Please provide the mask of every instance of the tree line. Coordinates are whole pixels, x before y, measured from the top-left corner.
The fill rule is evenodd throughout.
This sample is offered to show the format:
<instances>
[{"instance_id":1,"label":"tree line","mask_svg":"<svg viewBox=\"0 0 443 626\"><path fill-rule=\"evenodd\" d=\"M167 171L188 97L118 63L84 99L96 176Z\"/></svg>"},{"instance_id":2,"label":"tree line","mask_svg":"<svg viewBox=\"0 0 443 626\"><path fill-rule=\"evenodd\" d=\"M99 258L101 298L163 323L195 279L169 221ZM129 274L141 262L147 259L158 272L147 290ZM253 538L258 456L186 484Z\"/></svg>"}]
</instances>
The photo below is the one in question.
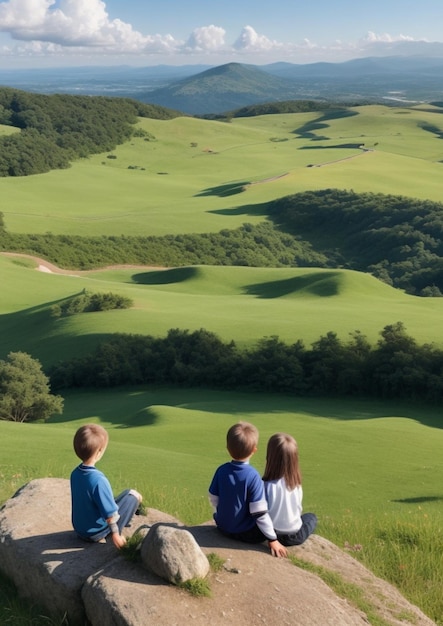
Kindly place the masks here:
<instances>
[{"instance_id":1,"label":"tree line","mask_svg":"<svg viewBox=\"0 0 443 626\"><path fill-rule=\"evenodd\" d=\"M443 296L443 203L400 196L327 189L296 194L267 203L268 220L256 225L246 223L236 229L224 229L217 233L201 233L159 236L106 236L86 237L50 234L15 234L7 232L0 213L0 250L21 252L43 257L62 267L72 269L90 269L112 264L135 264L174 267L188 265L212 265L268 267L314 267L351 269L370 273L391 286L419 296Z\"/></svg>"},{"instance_id":2,"label":"tree line","mask_svg":"<svg viewBox=\"0 0 443 626\"><path fill-rule=\"evenodd\" d=\"M89 355L56 364L48 373L52 388L56 390L79 387L107 388L116 386L160 384L288 394L298 396L337 396L370 397L439 403L443 398L443 351L430 344L420 345L408 335L402 321L384 327L376 344L372 346L360 331L351 332L349 341L343 341L333 332L328 332L307 348L301 340L287 345L276 336L266 337L250 348L239 348L234 341L224 342L215 334L204 329L195 331L172 329L162 338L150 336L118 334L104 341Z\"/></svg>"},{"instance_id":3,"label":"tree line","mask_svg":"<svg viewBox=\"0 0 443 626\"><path fill-rule=\"evenodd\" d=\"M0 137L0 176L25 176L69 167L71 161L94 154L112 150L118 145L128 140L134 132L133 127L139 117L147 117L157 119L170 119L180 114L162 107L146 104L127 98L116 98L100 96L79 96L59 94L47 95L30 93L10 88L0 88L0 124L13 126L21 131Z\"/></svg>"}]
</instances>

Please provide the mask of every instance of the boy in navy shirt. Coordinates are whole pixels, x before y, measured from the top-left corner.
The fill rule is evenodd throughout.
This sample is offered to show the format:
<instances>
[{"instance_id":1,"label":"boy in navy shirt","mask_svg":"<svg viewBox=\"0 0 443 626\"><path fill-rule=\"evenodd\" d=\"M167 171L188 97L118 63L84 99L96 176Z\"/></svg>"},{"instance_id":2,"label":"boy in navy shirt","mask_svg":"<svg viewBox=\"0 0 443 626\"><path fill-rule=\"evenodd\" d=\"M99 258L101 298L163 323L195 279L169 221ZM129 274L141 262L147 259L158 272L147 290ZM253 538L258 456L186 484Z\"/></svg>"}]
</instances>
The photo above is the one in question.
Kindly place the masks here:
<instances>
[{"instance_id":1,"label":"boy in navy shirt","mask_svg":"<svg viewBox=\"0 0 443 626\"><path fill-rule=\"evenodd\" d=\"M126 490L114 499L111 486L105 475L94 466L101 459L106 449L108 442L108 433L102 426L95 424L86 424L78 429L74 437L73 443L75 452L83 462L73 470L71 476L72 524L79 537L88 541L101 542L110 534L115 547L119 549L127 543L125 537L121 535L122 529L127 526L142 500L142 496L135 490Z\"/></svg>"},{"instance_id":2,"label":"boy in navy shirt","mask_svg":"<svg viewBox=\"0 0 443 626\"><path fill-rule=\"evenodd\" d=\"M214 510L214 519L219 530L225 535L231 538L250 543L260 543L267 540L272 556L287 556L287 550L277 539L268 510L264 490L263 482L257 470L249 465L249 460L257 450L259 434L255 426L247 422L239 422L229 429L227 435L227 449L232 458L231 462L223 464L216 470L209 489L209 498Z\"/></svg>"}]
</instances>

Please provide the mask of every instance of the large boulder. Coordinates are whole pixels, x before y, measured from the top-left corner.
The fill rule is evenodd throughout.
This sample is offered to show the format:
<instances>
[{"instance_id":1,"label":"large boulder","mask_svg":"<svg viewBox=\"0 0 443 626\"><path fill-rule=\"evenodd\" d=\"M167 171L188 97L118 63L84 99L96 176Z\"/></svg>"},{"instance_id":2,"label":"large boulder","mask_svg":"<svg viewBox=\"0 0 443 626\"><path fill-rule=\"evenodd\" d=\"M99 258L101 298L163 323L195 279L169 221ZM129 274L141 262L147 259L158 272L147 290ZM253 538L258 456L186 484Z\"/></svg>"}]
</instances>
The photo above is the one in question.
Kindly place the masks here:
<instances>
[{"instance_id":1,"label":"large boulder","mask_svg":"<svg viewBox=\"0 0 443 626\"><path fill-rule=\"evenodd\" d=\"M216 553L225 564L219 572L209 572L207 579L212 592L210 597L195 597L179 587L170 584L140 563L127 561L110 543L90 544L79 541L71 529L69 480L51 478L32 481L26 485L0 509L0 570L12 579L21 594L34 602L45 605L48 611L59 615L67 612L72 625L89 623L93 626L170 626L174 624L184 624L220 626L231 622L243 626L293 624L299 626L367 626L368 618L345 599L339 597L317 576L294 566L289 559L274 559L265 545L252 546L227 539L217 532L212 522L188 528L167 514L151 509L146 516L136 516L132 527L124 531L130 535L140 526L149 530L144 542L153 528L168 529L191 536L203 554ZM343 580L357 585L383 622L401 626L432 626L433 622L416 607L407 602L394 588L376 577L348 554L315 534L303 546L291 548L290 552L301 559L338 573Z\"/></svg>"}]
</instances>

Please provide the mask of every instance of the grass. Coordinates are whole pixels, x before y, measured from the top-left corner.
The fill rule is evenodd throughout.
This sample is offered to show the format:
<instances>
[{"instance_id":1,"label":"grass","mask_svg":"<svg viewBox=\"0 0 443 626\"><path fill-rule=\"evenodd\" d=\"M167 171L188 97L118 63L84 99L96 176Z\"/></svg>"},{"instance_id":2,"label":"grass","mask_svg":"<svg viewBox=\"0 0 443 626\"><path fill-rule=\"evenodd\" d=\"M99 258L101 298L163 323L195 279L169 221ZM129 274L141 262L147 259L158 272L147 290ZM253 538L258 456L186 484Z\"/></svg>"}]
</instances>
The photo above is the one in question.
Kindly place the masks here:
<instances>
[{"instance_id":1,"label":"grass","mask_svg":"<svg viewBox=\"0 0 443 626\"><path fill-rule=\"evenodd\" d=\"M0 503L10 497L20 486L33 478L49 476L67 478L77 461L72 450L72 437L79 425L88 421L100 421L110 432L110 445L99 466L109 477L116 493L130 486L143 493L146 507L164 511L193 526L211 518L207 489L215 468L228 459L225 447L225 434L229 425L242 418L257 424L261 434L259 449L251 461L261 472L264 468L266 440L275 431L288 431L296 437L300 446L305 495L304 510L316 512L319 518L318 532L361 560L377 574L393 582L410 599L439 624L443 613L441 590L443 571L441 558L443 515L441 507L442 498L443 460L440 453L443 442L443 433L440 409L369 401L333 401L165 388L144 390L140 389L66 394L65 414L45 424L20 424L0 422L2 453L0 468Z\"/></svg>"},{"instance_id":2,"label":"grass","mask_svg":"<svg viewBox=\"0 0 443 626\"><path fill-rule=\"evenodd\" d=\"M47 611L36 605L26 601L18 597L14 586L8 579L0 575L0 623L4 626L68 626L68 622L65 616L58 618L52 618L46 615Z\"/></svg>"},{"instance_id":3,"label":"grass","mask_svg":"<svg viewBox=\"0 0 443 626\"><path fill-rule=\"evenodd\" d=\"M377 612L377 609L372 602L367 599L363 589L357 585L347 582L338 574L321 566L315 565L298 558L290 554L289 558L294 565L318 576L340 597L345 598L346 600L365 614L368 622L372 626L391 626L391 623L380 617Z\"/></svg>"},{"instance_id":4,"label":"grass","mask_svg":"<svg viewBox=\"0 0 443 626\"><path fill-rule=\"evenodd\" d=\"M178 587L186 591L191 595L195 597L211 597L211 590L209 582L207 579L199 578L195 578L184 581L178 583Z\"/></svg>"},{"instance_id":5,"label":"grass","mask_svg":"<svg viewBox=\"0 0 443 626\"><path fill-rule=\"evenodd\" d=\"M39 272L0 255L0 271L3 279L0 309L0 358L4 358L9 351L24 351L41 360L44 366L89 352L95 344L116 332L165 336L170 328L196 330L204 328L215 333L227 342L233 340L243 346L256 344L262 337L277 335L285 342L292 343L302 338L307 346L332 330L344 341L348 341L350 332L360 330L372 342L377 342L380 332L386 325L402 321L408 333L420 343L433 342L443 346L443 327L440 323L443 309L443 299L413 297L386 285L369 275L348 270L321 270L313 268L276 269L272 268L218 267L195 267L162 271L118 270L88 273L77 277ZM91 292L111 292L130 298L134 303L133 309L83 314L59 319L52 318L50 308L57 301L81 292L85 287Z\"/></svg>"},{"instance_id":6,"label":"grass","mask_svg":"<svg viewBox=\"0 0 443 626\"><path fill-rule=\"evenodd\" d=\"M197 232L216 232L224 228L235 228L245 222L257 223L263 220L265 203L276 198L306 190L330 187L396 194L441 201L443 187L441 174L443 151L435 135L425 127L442 129L441 113L417 107L409 109L373 105L354 108L355 116L325 120L321 128L307 132L311 123L322 119L322 113L287 114L235 119L230 123L184 118L166 121L143 119L138 124L155 137L155 141L134 138L111 153L116 159L108 159L109 152L74 163L70 169L20 179L0 178L6 227L13 232L127 235ZM371 153L353 146L364 145ZM238 193L225 193L230 187ZM267 181L262 184L243 185Z\"/></svg>"},{"instance_id":7,"label":"grass","mask_svg":"<svg viewBox=\"0 0 443 626\"><path fill-rule=\"evenodd\" d=\"M72 436L81 423L98 420L110 431L110 446L99 467L108 474L116 493L129 485L143 493L147 506L163 510L192 525L211 518L207 489L215 467L227 459L224 439L227 428L238 419L252 420L261 430L261 443L253 464L264 469L266 440L274 431L291 431L300 443L305 492L305 510L314 510L320 518L318 532L351 552L377 574L391 581L438 623L443 625L441 543L443 462L441 455L443 432L439 408L360 401L334 401L163 388L66 393L65 414L47 424L15 424L1 421L0 502L4 502L22 485L35 477L68 477L77 461L72 450ZM92 234L156 234L215 231L264 220L266 201L304 190L331 187L405 195L441 201L443 186L441 174L443 149L424 125L442 127L441 115L423 110L368 106L355 108L356 116L324 121L324 126L312 132L309 125L322 117L318 113L235 119L230 124L183 118L169 121L143 120L139 124L157 138L151 143L136 138L115 150L116 160L101 154L76 163L68 170L24 178L0 178L6 227L13 232ZM93 272L77 277L38 273L30 260L0 257L2 296L0 304L0 359L11 350L25 350L46 364L89 351L96 341L118 331L164 335L170 328L209 329L225 339L248 345L265 336L276 335L290 343L302 337L307 345L332 329L344 340L357 328L375 342L382 327L401 320L416 341L443 344L442 299L417 298L387 287L368 275L336 270L236 268L185 268L167 271L121 270ZM54 321L49 314L51 304L86 289L118 292L134 300L132 310L87 314ZM0 622L14 626L51 624L35 607L22 609L8 591L0 600ZM372 152L339 146L364 143Z\"/></svg>"}]
</instances>

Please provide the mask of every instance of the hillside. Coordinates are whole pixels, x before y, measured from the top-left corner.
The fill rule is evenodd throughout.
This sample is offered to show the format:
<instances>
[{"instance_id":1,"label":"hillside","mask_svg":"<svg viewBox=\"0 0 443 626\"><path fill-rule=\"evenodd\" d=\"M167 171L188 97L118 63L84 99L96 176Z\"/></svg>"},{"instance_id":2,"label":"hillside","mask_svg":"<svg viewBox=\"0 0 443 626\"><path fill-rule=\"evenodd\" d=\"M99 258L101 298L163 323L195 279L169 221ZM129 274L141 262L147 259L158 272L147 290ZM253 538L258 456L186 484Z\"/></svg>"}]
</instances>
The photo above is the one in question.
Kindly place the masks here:
<instances>
[{"instance_id":1,"label":"hillside","mask_svg":"<svg viewBox=\"0 0 443 626\"><path fill-rule=\"evenodd\" d=\"M275 100L288 100L297 96L297 90L291 82L273 75L255 66L245 65L237 63L231 63L207 70L194 76L189 77L160 89L152 91L141 97L144 101L182 111L193 115L211 113L218 113L248 105Z\"/></svg>"},{"instance_id":2,"label":"hillside","mask_svg":"<svg viewBox=\"0 0 443 626\"><path fill-rule=\"evenodd\" d=\"M380 58L372 57L337 63L324 62L307 64L276 63L263 66L256 66L233 63L215 67L139 96L142 100L181 110L194 115L199 114L219 113L255 104L293 99L308 99L342 102L392 102L408 104L416 102L441 100L441 81L443 77L443 59L421 56L409 57L396 56Z\"/></svg>"},{"instance_id":3,"label":"hillside","mask_svg":"<svg viewBox=\"0 0 443 626\"><path fill-rule=\"evenodd\" d=\"M128 140L134 133L134 125L139 117L149 117L157 119L170 119L178 115L176 112L126 99L64 95L48 95L34 94L7 88L0 88L0 124L21 130L19 133L0 133L0 177L17 176L25 176L47 172L56 169L66 169L73 160L112 149Z\"/></svg>"}]
</instances>

